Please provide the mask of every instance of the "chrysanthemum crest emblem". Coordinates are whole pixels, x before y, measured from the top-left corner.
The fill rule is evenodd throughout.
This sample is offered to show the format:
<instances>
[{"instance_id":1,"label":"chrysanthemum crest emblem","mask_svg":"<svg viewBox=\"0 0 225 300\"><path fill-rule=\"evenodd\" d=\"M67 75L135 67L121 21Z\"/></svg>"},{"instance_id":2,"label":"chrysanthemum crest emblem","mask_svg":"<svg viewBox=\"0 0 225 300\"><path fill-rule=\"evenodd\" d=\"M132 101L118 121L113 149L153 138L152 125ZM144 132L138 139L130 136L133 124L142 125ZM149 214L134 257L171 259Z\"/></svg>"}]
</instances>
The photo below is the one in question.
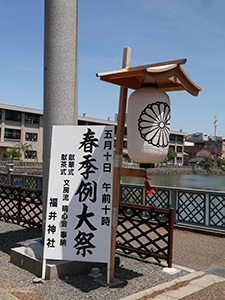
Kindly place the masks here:
<instances>
[{"instance_id":1,"label":"chrysanthemum crest emblem","mask_svg":"<svg viewBox=\"0 0 225 300\"><path fill-rule=\"evenodd\" d=\"M160 102L158 101L153 103L146 106L142 111L139 117L138 122L138 129L141 136L144 140L153 145L157 147L163 147L163 148L167 147L169 143L170 125L170 109L169 105L165 102Z\"/></svg>"}]
</instances>

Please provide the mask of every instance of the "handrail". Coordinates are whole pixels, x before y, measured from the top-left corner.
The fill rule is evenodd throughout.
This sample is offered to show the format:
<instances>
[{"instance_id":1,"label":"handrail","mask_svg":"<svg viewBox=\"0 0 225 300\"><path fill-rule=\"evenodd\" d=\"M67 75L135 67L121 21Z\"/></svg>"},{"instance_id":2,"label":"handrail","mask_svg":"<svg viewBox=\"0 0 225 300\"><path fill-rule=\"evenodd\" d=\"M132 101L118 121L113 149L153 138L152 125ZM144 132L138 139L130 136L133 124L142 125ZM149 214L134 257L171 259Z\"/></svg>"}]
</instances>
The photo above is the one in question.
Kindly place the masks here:
<instances>
[{"instance_id":1,"label":"handrail","mask_svg":"<svg viewBox=\"0 0 225 300\"><path fill-rule=\"evenodd\" d=\"M189 192L206 193L215 194L219 194L225 196L225 192L216 190L208 190L198 189L186 188L176 187L160 186L152 185L150 186L154 189L163 190L176 191ZM121 186L137 186L145 188L145 186L141 184L123 183L122 182Z\"/></svg>"},{"instance_id":2,"label":"handrail","mask_svg":"<svg viewBox=\"0 0 225 300\"><path fill-rule=\"evenodd\" d=\"M184 188L176 187L172 187L150 186L153 188L154 192L150 194L146 193L144 185L138 184L121 184L121 188L120 201L128 203L146 205L153 207L166 208L174 208L174 223L178 224L191 226L213 230L221 231L225 231L225 212L224 208L225 192L221 191Z\"/></svg>"}]
</instances>

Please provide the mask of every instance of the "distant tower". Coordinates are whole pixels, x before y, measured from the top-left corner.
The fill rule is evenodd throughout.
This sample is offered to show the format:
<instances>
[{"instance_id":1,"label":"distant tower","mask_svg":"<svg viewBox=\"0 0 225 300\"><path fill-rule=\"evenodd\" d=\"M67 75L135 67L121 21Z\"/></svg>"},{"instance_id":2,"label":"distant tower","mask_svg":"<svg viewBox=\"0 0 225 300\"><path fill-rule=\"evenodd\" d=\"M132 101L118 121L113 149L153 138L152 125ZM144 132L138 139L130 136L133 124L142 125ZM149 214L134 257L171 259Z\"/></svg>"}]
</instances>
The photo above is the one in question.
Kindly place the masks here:
<instances>
[{"instance_id":1,"label":"distant tower","mask_svg":"<svg viewBox=\"0 0 225 300\"><path fill-rule=\"evenodd\" d=\"M217 139L218 135L218 118L216 115L214 118L214 135L215 141Z\"/></svg>"}]
</instances>

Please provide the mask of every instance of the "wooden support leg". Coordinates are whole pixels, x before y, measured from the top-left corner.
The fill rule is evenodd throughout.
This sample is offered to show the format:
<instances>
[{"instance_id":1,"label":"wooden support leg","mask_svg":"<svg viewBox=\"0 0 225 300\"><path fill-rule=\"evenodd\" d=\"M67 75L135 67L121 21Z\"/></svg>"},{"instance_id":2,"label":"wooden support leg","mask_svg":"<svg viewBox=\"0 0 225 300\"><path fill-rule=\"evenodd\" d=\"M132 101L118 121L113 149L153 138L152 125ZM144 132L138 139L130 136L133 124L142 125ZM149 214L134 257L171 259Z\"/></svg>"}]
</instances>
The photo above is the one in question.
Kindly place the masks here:
<instances>
[{"instance_id":1,"label":"wooden support leg","mask_svg":"<svg viewBox=\"0 0 225 300\"><path fill-rule=\"evenodd\" d=\"M118 217L119 196L120 194L120 169L122 160L123 144L124 133L125 121L126 112L127 92L128 88L122 87L120 89L119 112L118 110L117 136L116 141L115 157L115 161L113 179L113 192L112 215L112 227L111 246L111 250L110 273L110 281L112 281L114 277L115 256L116 242L117 223ZM124 48L123 59L123 63L122 67L125 68L129 67L130 63L131 49L129 48Z\"/></svg>"}]
</instances>

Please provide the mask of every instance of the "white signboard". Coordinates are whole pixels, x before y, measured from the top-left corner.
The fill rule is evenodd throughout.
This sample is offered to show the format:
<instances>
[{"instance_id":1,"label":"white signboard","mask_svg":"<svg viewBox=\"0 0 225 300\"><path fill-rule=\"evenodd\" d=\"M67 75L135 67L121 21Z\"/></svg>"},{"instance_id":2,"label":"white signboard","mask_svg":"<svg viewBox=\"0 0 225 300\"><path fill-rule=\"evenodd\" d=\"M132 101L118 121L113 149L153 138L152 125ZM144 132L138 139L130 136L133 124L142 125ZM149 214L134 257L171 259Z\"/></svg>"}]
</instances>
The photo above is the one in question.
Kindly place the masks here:
<instances>
[{"instance_id":1,"label":"white signboard","mask_svg":"<svg viewBox=\"0 0 225 300\"><path fill-rule=\"evenodd\" d=\"M44 252L44 259L71 260L109 263L110 259L111 227L112 217L112 194L113 188L112 184L113 172L114 126L53 126L49 182L45 233Z\"/></svg>"}]
</instances>

